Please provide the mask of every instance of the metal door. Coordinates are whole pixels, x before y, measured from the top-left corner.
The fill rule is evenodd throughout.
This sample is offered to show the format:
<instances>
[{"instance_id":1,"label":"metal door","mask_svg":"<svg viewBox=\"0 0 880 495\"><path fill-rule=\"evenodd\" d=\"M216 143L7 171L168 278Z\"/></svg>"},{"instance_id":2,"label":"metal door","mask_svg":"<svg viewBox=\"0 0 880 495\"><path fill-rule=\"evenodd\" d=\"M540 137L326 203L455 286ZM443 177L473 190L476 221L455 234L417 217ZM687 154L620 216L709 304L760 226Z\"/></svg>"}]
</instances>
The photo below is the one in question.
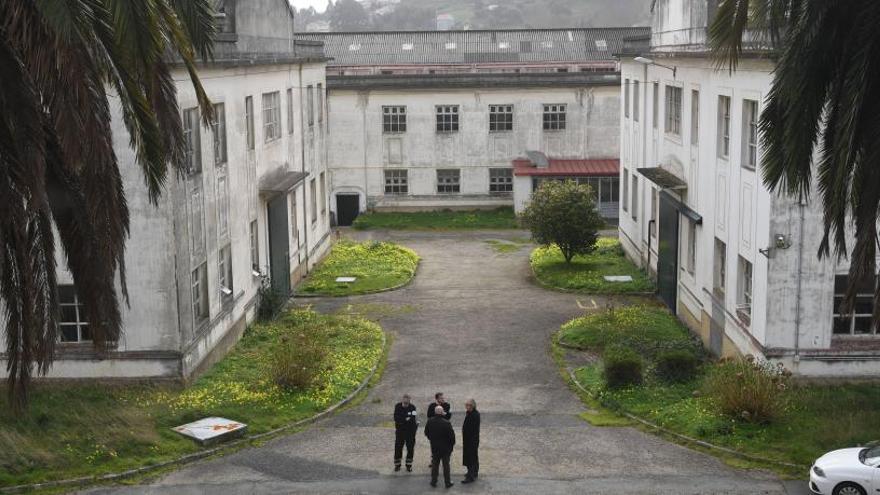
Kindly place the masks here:
<instances>
[{"instance_id":1,"label":"metal door","mask_svg":"<svg viewBox=\"0 0 880 495\"><path fill-rule=\"evenodd\" d=\"M289 237L288 214L288 196L283 194L276 197L268 203L267 208L269 241L270 275L271 286L274 291L286 298L290 293Z\"/></svg>"},{"instance_id":2,"label":"metal door","mask_svg":"<svg viewBox=\"0 0 880 495\"><path fill-rule=\"evenodd\" d=\"M664 194L659 194L659 201L658 261L657 265L658 281L658 291L661 298L674 313L676 312L678 261L679 213L674 203L669 200Z\"/></svg>"},{"instance_id":3,"label":"metal door","mask_svg":"<svg viewBox=\"0 0 880 495\"><path fill-rule=\"evenodd\" d=\"M337 210L337 225L342 226L350 226L358 215L359 213L359 195L355 194L336 194Z\"/></svg>"}]
</instances>

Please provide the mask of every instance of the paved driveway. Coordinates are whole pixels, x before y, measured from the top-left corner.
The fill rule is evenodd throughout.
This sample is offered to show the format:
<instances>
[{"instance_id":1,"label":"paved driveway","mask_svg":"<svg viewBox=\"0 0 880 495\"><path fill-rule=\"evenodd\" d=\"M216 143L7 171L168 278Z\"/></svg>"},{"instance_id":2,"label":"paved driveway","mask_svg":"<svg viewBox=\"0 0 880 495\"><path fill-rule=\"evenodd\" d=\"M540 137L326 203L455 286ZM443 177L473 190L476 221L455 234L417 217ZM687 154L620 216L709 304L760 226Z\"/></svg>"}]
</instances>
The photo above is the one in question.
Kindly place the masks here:
<instances>
[{"instance_id":1,"label":"paved driveway","mask_svg":"<svg viewBox=\"0 0 880 495\"><path fill-rule=\"evenodd\" d=\"M585 408L564 384L548 351L548 336L564 322L582 312L577 303L590 304L588 298L542 290L529 282L528 246L507 255L495 252L485 240L522 237L521 233L484 232L449 234L359 233L360 237L390 238L414 249L423 257L415 282L402 290L356 298L311 300L321 311L352 303L367 303L409 309L393 312L382 320L383 327L395 337L383 378L362 403L300 433L273 440L265 445L188 466L145 486L101 488L91 492L184 494L189 493L400 493L443 492L443 488L431 489L428 484L429 450L421 432L417 438L414 473L392 472L393 430L390 423L393 406L403 392L411 393L422 415L434 392L444 391L453 404L453 424L459 434L465 398L474 397L482 414L480 481L471 485L461 485L460 449L453 455L454 490L466 493L556 494L573 493L707 494L712 493L787 493L783 484L769 473L735 470L713 458L630 428L593 427L577 417Z\"/></svg>"}]
</instances>

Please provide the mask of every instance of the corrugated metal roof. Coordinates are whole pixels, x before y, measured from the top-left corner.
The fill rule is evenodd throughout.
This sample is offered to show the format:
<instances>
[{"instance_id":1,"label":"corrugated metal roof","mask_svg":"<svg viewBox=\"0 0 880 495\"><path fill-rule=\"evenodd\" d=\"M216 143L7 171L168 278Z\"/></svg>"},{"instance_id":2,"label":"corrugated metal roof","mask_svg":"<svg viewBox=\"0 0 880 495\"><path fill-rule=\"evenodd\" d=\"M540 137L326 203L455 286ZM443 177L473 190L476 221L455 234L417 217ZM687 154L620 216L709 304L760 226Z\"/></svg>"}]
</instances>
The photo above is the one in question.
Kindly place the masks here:
<instances>
[{"instance_id":1,"label":"corrugated metal roof","mask_svg":"<svg viewBox=\"0 0 880 495\"><path fill-rule=\"evenodd\" d=\"M311 33L299 33L296 38L324 41L326 55L335 58L329 65L342 66L426 64L456 64L498 62L517 62L528 63L558 61L584 62L614 60L614 54L623 50L623 38L650 34L650 27L628 27L620 28L524 29L512 30L426 31Z\"/></svg>"},{"instance_id":2,"label":"corrugated metal roof","mask_svg":"<svg viewBox=\"0 0 880 495\"><path fill-rule=\"evenodd\" d=\"M564 159L550 158L548 168L538 168L528 159L517 159L513 161L515 176L571 176L575 177L604 176L615 176L619 174L619 159Z\"/></svg>"}]
</instances>

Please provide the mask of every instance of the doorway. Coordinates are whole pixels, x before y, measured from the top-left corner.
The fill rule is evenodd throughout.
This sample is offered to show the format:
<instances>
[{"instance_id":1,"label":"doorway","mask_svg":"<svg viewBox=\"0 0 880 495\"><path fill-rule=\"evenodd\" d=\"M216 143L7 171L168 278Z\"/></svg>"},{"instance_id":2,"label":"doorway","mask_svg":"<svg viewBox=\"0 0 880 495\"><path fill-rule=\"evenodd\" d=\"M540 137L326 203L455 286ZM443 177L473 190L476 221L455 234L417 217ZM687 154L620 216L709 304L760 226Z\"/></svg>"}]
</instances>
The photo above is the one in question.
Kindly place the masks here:
<instances>
[{"instance_id":1,"label":"doorway","mask_svg":"<svg viewBox=\"0 0 880 495\"><path fill-rule=\"evenodd\" d=\"M355 219L359 213L359 205L360 203L358 194L337 194L336 197L337 209L337 225L342 226L351 226Z\"/></svg>"},{"instance_id":2,"label":"doorway","mask_svg":"<svg viewBox=\"0 0 880 495\"><path fill-rule=\"evenodd\" d=\"M269 201L267 205L270 269L270 280L272 291L286 298L290 293L290 275L288 209L288 198L287 194L282 194Z\"/></svg>"},{"instance_id":3,"label":"doorway","mask_svg":"<svg viewBox=\"0 0 880 495\"><path fill-rule=\"evenodd\" d=\"M665 194L659 194L659 220L657 274L658 280L658 291L661 298L675 315L677 304L678 245L679 235L679 212L674 202Z\"/></svg>"}]
</instances>

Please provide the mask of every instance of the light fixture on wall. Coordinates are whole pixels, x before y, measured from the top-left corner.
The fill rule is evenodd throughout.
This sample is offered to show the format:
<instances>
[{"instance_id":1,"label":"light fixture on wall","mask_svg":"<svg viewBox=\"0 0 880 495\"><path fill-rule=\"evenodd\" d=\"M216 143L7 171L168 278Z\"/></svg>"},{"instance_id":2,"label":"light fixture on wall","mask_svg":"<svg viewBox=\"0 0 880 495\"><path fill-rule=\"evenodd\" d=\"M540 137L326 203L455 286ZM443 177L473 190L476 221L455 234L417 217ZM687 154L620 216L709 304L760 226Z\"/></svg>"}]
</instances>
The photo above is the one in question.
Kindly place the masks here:
<instances>
[{"instance_id":1,"label":"light fixture on wall","mask_svg":"<svg viewBox=\"0 0 880 495\"><path fill-rule=\"evenodd\" d=\"M677 67L657 63L652 59L640 56L634 58L635 62L646 65L653 65L671 70L673 74L673 79L676 79Z\"/></svg>"},{"instance_id":2,"label":"light fixture on wall","mask_svg":"<svg viewBox=\"0 0 880 495\"><path fill-rule=\"evenodd\" d=\"M788 249L791 245L791 244L788 238L785 234L775 234L774 236L773 245L762 249L758 249L759 253L763 255L769 259L770 257L771 249Z\"/></svg>"}]
</instances>

